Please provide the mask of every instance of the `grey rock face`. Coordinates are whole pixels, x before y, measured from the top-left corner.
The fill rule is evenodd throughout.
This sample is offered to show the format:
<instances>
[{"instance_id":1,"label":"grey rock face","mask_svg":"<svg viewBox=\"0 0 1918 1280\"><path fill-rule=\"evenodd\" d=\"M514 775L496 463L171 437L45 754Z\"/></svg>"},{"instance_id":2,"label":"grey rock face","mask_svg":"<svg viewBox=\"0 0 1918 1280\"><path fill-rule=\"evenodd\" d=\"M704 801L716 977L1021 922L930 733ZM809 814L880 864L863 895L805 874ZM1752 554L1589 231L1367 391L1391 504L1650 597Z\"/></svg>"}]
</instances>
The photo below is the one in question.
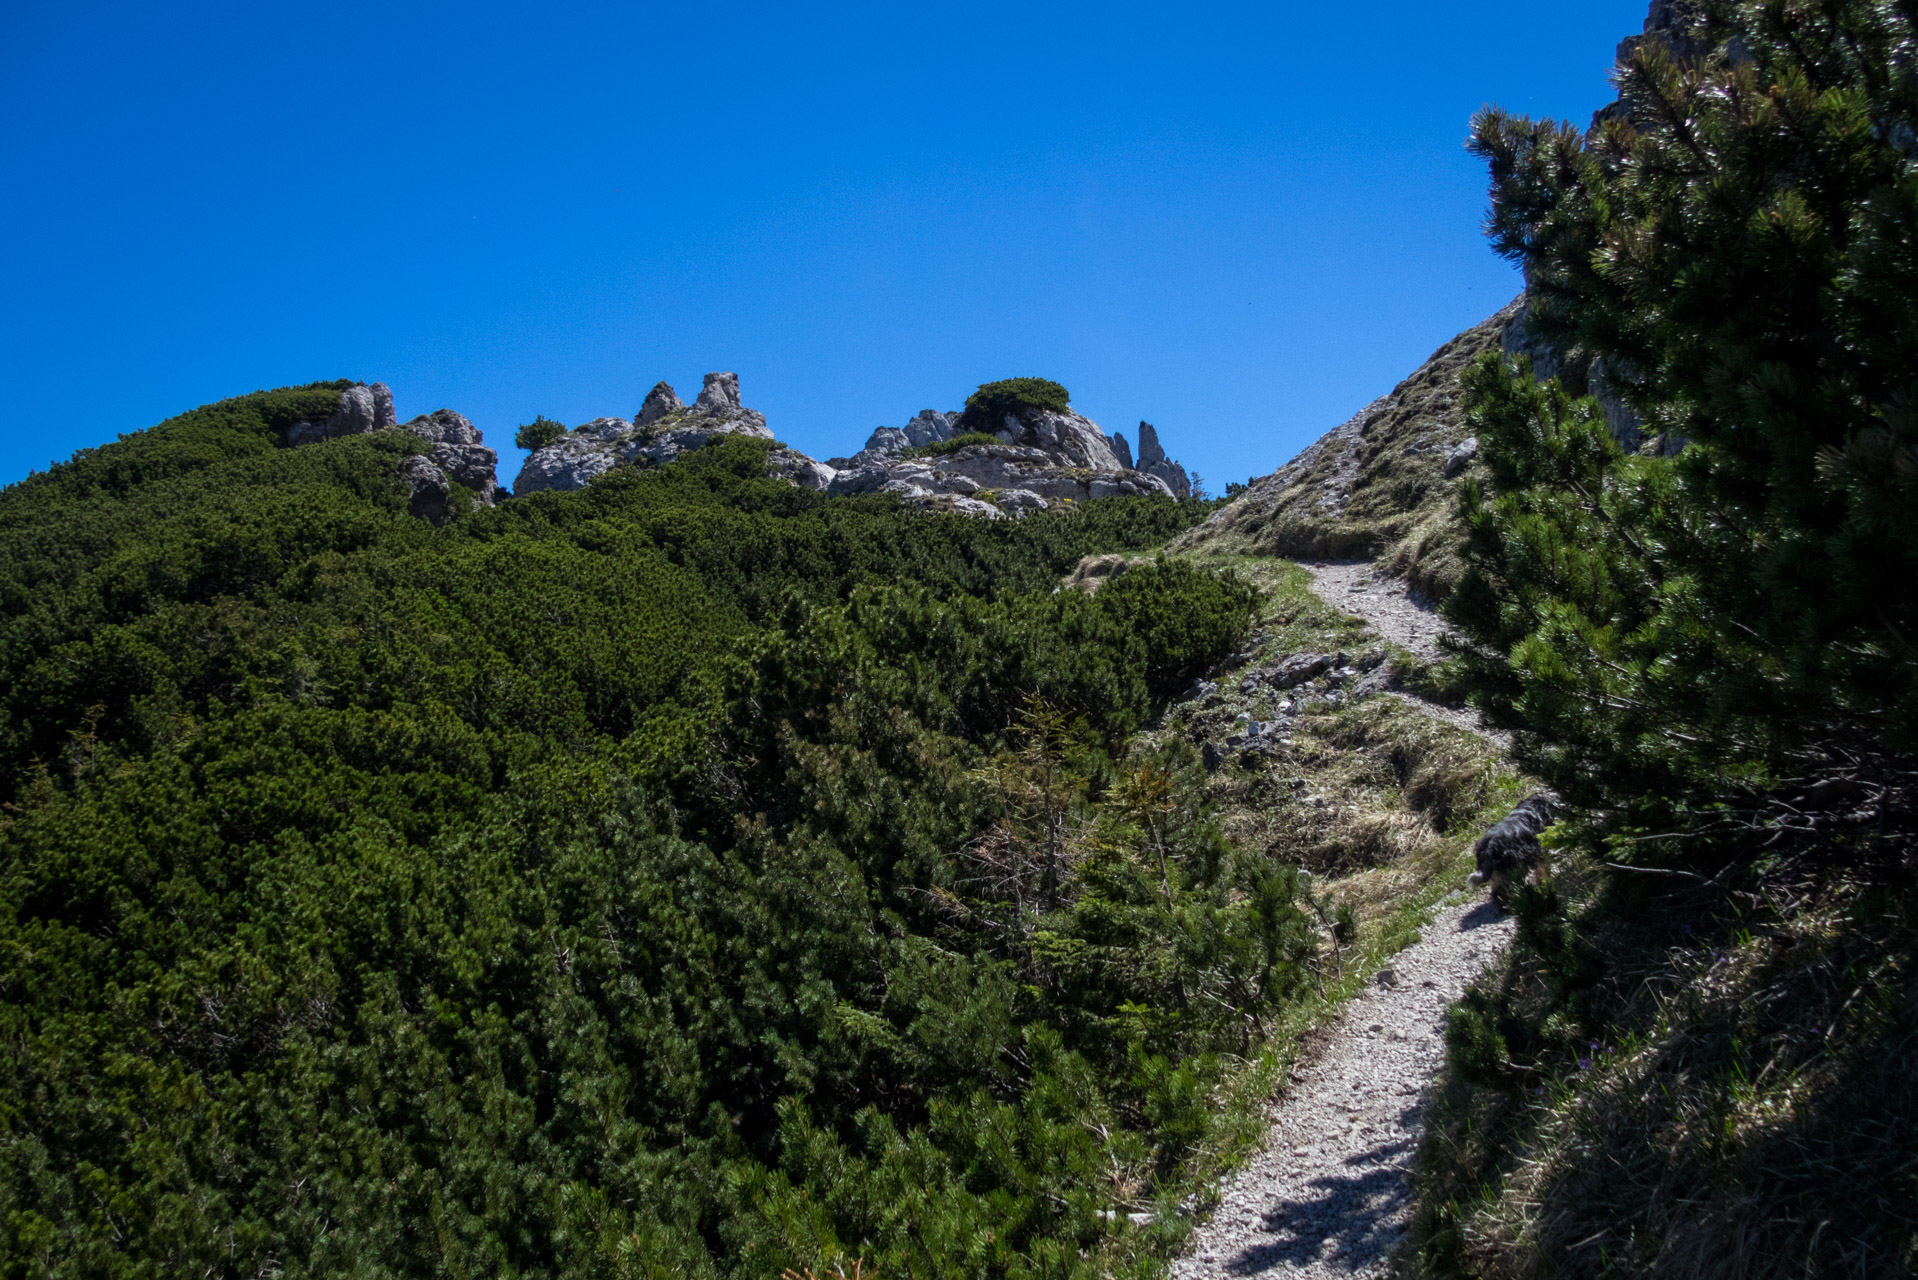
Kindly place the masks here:
<instances>
[{"instance_id":1,"label":"grey rock face","mask_svg":"<svg viewBox=\"0 0 1918 1280\"><path fill-rule=\"evenodd\" d=\"M1478 454L1480 446L1477 437L1469 437L1450 451L1443 466L1443 473L1446 478L1452 478L1459 474Z\"/></svg>"},{"instance_id":2,"label":"grey rock face","mask_svg":"<svg viewBox=\"0 0 1918 1280\"><path fill-rule=\"evenodd\" d=\"M430 456L412 456L400 465L400 476L410 485L409 509L438 523L447 519L450 483L457 483L472 491L480 505L493 505L497 493L496 452L483 446L481 432L464 416L446 408L418 417L399 427L392 392L385 382L378 382L351 386L342 393L339 408L323 423L298 422L287 430L287 444L297 446L334 438L381 430L406 429L431 446Z\"/></svg>"},{"instance_id":3,"label":"grey rock face","mask_svg":"<svg viewBox=\"0 0 1918 1280\"><path fill-rule=\"evenodd\" d=\"M910 436L900 428L880 427L873 432L856 458L862 457L869 460L899 455L913 445Z\"/></svg>"},{"instance_id":4,"label":"grey rock face","mask_svg":"<svg viewBox=\"0 0 1918 1280\"><path fill-rule=\"evenodd\" d=\"M512 486L516 497L543 490L571 491L583 488L595 477L612 468L619 460L617 453L591 437L573 433L529 454Z\"/></svg>"},{"instance_id":5,"label":"grey rock face","mask_svg":"<svg viewBox=\"0 0 1918 1280\"><path fill-rule=\"evenodd\" d=\"M495 451L481 445L440 444L434 448L434 460L450 479L473 491L478 504L486 506L494 505L497 495L497 455Z\"/></svg>"},{"instance_id":6,"label":"grey rock face","mask_svg":"<svg viewBox=\"0 0 1918 1280\"><path fill-rule=\"evenodd\" d=\"M1013 488L1002 491L999 496L999 504L1004 510L1017 517L1048 509L1049 503L1038 494L1030 490L1021 488Z\"/></svg>"},{"instance_id":7,"label":"grey rock face","mask_svg":"<svg viewBox=\"0 0 1918 1280\"><path fill-rule=\"evenodd\" d=\"M429 459L420 455L412 455L403 460L399 468L399 475L409 485L409 511L413 516L427 519L436 524L444 523L448 515L450 496L450 486L446 475Z\"/></svg>"},{"instance_id":8,"label":"grey rock face","mask_svg":"<svg viewBox=\"0 0 1918 1280\"><path fill-rule=\"evenodd\" d=\"M373 402L374 430L390 429L398 425L393 394L385 382L374 382L369 387Z\"/></svg>"},{"instance_id":9,"label":"grey rock face","mask_svg":"<svg viewBox=\"0 0 1918 1280\"><path fill-rule=\"evenodd\" d=\"M1173 495L1182 499L1190 497L1191 490L1190 479L1183 467L1166 456L1154 426L1142 420L1139 425L1140 441L1138 461L1138 470L1159 478Z\"/></svg>"},{"instance_id":10,"label":"grey rock face","mask_svg":"<svg viewBox=\"0 0 1918 1280\"><path fill-rule=\"evenodd\" d=\"M1122 468L1109 440L1095 423L1074 412L1059 413L1040 409L1022 419L1009 417L1007 431L1014 438L1008 443L1040 450L1056 460L1054 465L1114 471ZM1014 423L1024 429L1016 434L1011 431Z\"/></svg>"},{"instance_id":11,"label":"grey rock face","mask_svg":"<svg viewBox=\"0 0 1918 1280\"><path fill-rule=\"evenodd\" d=\"M827 491L836 477L835 469L794 450L778 449L768 454L767 460L771 472L798 486L822 492Z\"/></svg>"},{"instance_id":12,"label":"grey rock face","mask_svg":"<svg viewBox=\"0 0 1918 1280\"><path fill-rule=\"evenodd\" d=\"M481 505L494 505L497 488L497 453L483 445L481 432L464 416L449 409L441 409L408 421L403 428L432 445L432 460L447 478L473 491Z\"/></svg>"},{"instance_id":13,"label":"grey rock face","mask_svg":"<svg viewBox=\"0 0 1918 1280\"><path fill-rule=\"evenodd\" d=\"M902 431L911 447L921 447L951 439L957 432L958 415L942 413L930 409L920 410Z\"/></svg>"},{"instance_id":14,"label":"grey rock face","mask_svg":"<svg viewBox=\"0 0 1918 1280\"><path fill-rule=\"evenodd\" d=\"M594 440L605 442L615 441L633 430L635 423L618 417L599 417L575 429L576 432Z\"/></svg>"},{"instance_id":15,"label":"grey rock face","mask_svg":"<svg viewBox=\"0 0 1918 1280\"><path fill-rule=\"evenodd\" d=\"M1007 513L992 503L962 495L935 496L923 504L925 510L948 511L959 514L995 519L1007 518Z\"/></svg>"},{"instance_id":16,"label":"grey rock face","mask_svg":"<svg viewBox=\"0 0 1918 1280\"><path fill-rule=\"evenodd\" d=\"M449 409L439 409L430 414L420 415L404 425L406 429L430 444L476 445L481 443L481 432L463 415Z\"/></svg>"},{"instance_id":17,"label":"grey rock face","mask_svg":"<svg viewBox=\"0 0 1918 1280\"><path fill-rule=\"evenodd\" d=\"M1134 469L1129 445L1121 438L1108 438L1097 424L1077 413L1037 410L1007 415L997 433L1001 443L972 446L950 453L916 459L902 456L909 450L952 438L960 432L959 414L924 410L902 428L883 427L873 432L857 455L829 460L835 473L827 492L837 495L890 491L922 506L935 497L983 495L1003 511L1020 516L1044 509L1059 501L1082 502L1100 498L1143 495L1182 496L1190 492L1185 470L1164 456L1155 431L1149 438L1158 458L1154 470Z\"/></svg>"},{"instance_id":18,"label":"grey rock face","mask_svg":"<svg viewBox=\"0 0 1918 1280\"><path fill-rule=\"evenodd\" d=\"M951 439L957 432L958 415L923 409L904 428L880 427L871 434L860 451L851 457L830 459L828 464L840 470L854 469L883 463L909 450Z\"/></svg>"},{"instance_id":19,"label":"grey rock face","mask_svg":"<svg viewBox=\"0 0 1918 1280\"><path fill-rule=\"evenodd\" d=\"M339 408L328 421L325 432L327 438L366 433L372 431L378 416L372 388L364 385L356 385L343 392Z\"/></svg>"},{"instance_id":20,"label":"grey rock face","mask_svg":"<svg viewBox=\"0 0 1918 1280\"><path fill-rule=\"evenodd\" d=\"M1155 464L1166 460L1166 456L1158 438L1156 430L1151 423L1142 420L1139 425L1140 444L1138 458L1140 469L1146 469Z\"/></svg>"},{"instance_id":21,"label":"grey rock face","mask_svg":"<svg viewBox=\"0 0 1918 1280\"><path fill-rule=\"evenodd\" d=\"M645 399L636 420L638 426L644 427L651 425L670 413L684 412L685 407L672 386L663 380L653 386ZM599 419L595 421L609 421L606 419Z\"/></svg>"},{"instance_id":22,"label":"grey rock face","mask_svg":"<svg viewBox=\"0 0 1918 1280\"><path fill-rule=\"evenodd\" d=\"M357 384L342 391L340 403L334 413L322 423L298 422L287 429L286 440L289 445L298 446L348 435L364 434L377 428L382 416L375 388L385 393L385 425L391 425L391 394L382 383L370 387L364 384Z\"/></svg>"},{"instance_id":23,"label":"grey rock face","mask_svg":"<svg viewBox=\"0 0 1918 1280\"><path fill-rule=\"evenodd\" d=\"M742 409L737 373L731 372L712 372L705 375L703 388L695 403L695 407L716 413Z\"/></svg>"}]
</instances>

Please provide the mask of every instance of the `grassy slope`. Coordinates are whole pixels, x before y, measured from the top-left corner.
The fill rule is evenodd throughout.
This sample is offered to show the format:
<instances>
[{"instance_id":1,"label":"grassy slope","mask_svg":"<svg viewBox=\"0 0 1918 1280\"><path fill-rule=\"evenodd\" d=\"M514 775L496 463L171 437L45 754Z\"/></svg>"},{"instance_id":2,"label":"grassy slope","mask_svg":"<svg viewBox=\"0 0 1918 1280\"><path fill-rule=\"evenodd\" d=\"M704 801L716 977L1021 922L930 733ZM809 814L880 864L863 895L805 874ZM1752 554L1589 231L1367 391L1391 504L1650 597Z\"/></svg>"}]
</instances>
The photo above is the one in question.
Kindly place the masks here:
<instances>
[{"instance_id":1,"label":"grassy slope","mask_svg":"<svg viewBox=\"0 0 1918 1280\"><path fill-rule=\"evenodd\" d=\"M1320 440L1178 541L1182 547L1317 559L1374 558L1433 597L1447 593L1460 570L1452 494L1456 484L1442 475L1446 456L1467 435L1455 385L1460 372L1485 351L1495 350L1514 307L1510 306L1448 342L1389 394Z\"/></svg>"},{"instance_id":2,"label":"grassy slope","mask_svg":"<svg viewBox=\"0 0 1918 1280\"><path fill-rule=\"evenodd\" d=\"M1608 874L1588 857L1566 852L1549 887L1524 908L1518 944L1452 1013L1448 1069L1421 1158L1420 1215L1414 1234L1419 1274L1517 1277L1911 1275L1918 1254L1918 1078L1908 1065L1918 1038L1918 937L1908 896L1852 884L1828 886L1806 902L1739 900L1714 888L1657 877Z\"/></svg>"}]
</instances>

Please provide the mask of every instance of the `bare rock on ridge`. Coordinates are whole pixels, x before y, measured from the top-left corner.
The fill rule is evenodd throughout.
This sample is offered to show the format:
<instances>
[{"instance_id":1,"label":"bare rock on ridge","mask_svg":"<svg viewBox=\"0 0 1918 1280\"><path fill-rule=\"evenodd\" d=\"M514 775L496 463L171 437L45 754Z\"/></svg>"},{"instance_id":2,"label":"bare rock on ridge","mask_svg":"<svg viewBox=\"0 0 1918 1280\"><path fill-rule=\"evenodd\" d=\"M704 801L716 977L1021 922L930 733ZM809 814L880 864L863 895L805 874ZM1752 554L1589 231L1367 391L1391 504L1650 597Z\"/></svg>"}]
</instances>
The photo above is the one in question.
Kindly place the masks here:
<instances>
[{"instance_id":1,"label":"bare rock on ridge","mask_svg":"<svg viewBox=\"0 0 1918 1280\"><path fill-rule=\"evenodd\" d=\"M997 443L971 444L951 451L928 451L926 447L962 435L960 415L924 410L903 428L882 427L874 432L857 456L829 460L835 474L826 491L835 495L890 491L921 507L933 507L954 496L992 504L999 511L1020 517L1062 501L1075 503L1116 496L1180 496L1191 489L1182 469L1158 452L1158 473L1132 467L1130 447L1121 439L1109 438L1096 423L1076 412L1033 408L1009 414L995 428ZM971 503L955 509L973 511ZM1155 432L1151 447L1159 448Z\"/></svg>"},{"instance_id":2,"label":"bare rock on ridge","mask_svg":"<svg viewBox=\"0 0 1918 1280\"><path fill-rule=\"evenodd\" d=\"M437 524L444 523L448 516L452 488L445 473L425 455L410 455L402 461L398 469L399 475L409 486L409 513Z\"/></svg>"},{"instance_id":3,"label":"bare rock on ridge","mask_svg":"<svg viewBox=\"0 0 1918 1280\"><path fill-rule=\"evenodd\" d=\"M472 491L480 505L494 505L497 489L497 452L483 445L481 432L464 416L450 409L441 409L409 421L404 428L431 445L432 460L448 478Z\"/></svg>"},{"instance_id":4,"label":"bare rock on ridge","mask_svg":"<svg viewBox=\"0 0 1918 1280\"><path fill-rule=\"evenodd\" d=\"M385 383L355 384L342 391L340 403L333 414L322 423L299 421L287 428L285 438L289 447L310 444L322 440L392 428L397 425L392 393Z\"/></svg>"},{"instance_id":5,"label":"bare rock on ridge","mask_svg":"<svg viewBox=\"0 0 1918 1280\"><path fill-rule=\"evenodd\" d=\"M1137 470L1157 477L1164 481L1173 494L1180 498L1190 497L1191 491L1190 479L1183 467L1166 456L1154 426L1142 420L1139 425L1140 443Z\"/></svg>"},{"instance_id":6,"label":"bare rock on ridge","mask_svg":"<svg viewBox=\"0 0 1918 1280\"><path fill-rule=\"evenodd\" d=\"M398 425L393 394L385 382L374 382L368 388L373 400L373 430L389 429Z\"/></svg>"},{"instance_id":7,"label":"bare rock on ridge","mask_svg":"<svg viewBox=\"0 0 1918 1280\"><path fill-rule=\"evenodd\" d=\"M918 507L992 517L1030 514L1060 501L1081 502L1109 496L1184 496L1191 488L1182 467L1166 458L1155 433L1147 426L1155 471L1132 468L1130 447L1114 444L1094 422L1075 412L1032 409L1008 415L996 427L997 442L941 450L962 433L961 414L925 409L901 427L878 427L856 455L819 461L786 447L768 451L768 471L795 485L836 496L889 491ZM653 386L635 420L599 417L531 454L514 484L514 494L580 489L620 463L661 466L723 434L773 440L763 415L743 405L737 373L708 373L698 399L688 408L664 381Z\"/></svg>"},{"instance_id":8,"label":"bare rock on ridge","mask_svg":"<svg viewBox=\"0 0 1918 1280\"><path fill-rule=\"evenodd\" d=\"M670 413L683 412L686 407L670 384L662 380L653 386L642 405L635 423L641 427L648 427Z\"/></svg>"},{"instance_id":9,"label":"bare rock on ridge","mask_svg":"<svg viewBox=\"0 0 1918 1280\"><path fill-rule=\"evenodd\" d=\"M448 516L452 482L470 489L478 505L493 506L497 490L497 452L484 446L481 432L464 416L447 408L415 418L404 426L430 446L430 454L409 456L399 467L399 476L410 486L409 510L441 524ZM335 438L399 428L393 394L385 382L352 385L342 391L339 406L324 423L296 422L286 430L286 443L293 447Z\"/></svg>"},{"instance_id":10,"label":"bare rock on ridge","mask_svg":"<svg viewBox=\"0 0 1918 1280\"><path fill-rule=\"evenodd\" d=\"M743 409L740 393L738 375L734 372L712 372L705 375L702 390L696 400L695 407L711 413L726 413Z\"/></svg>"},{"instance_id":11,"label":"bare rock on ridge","mask_svg":"<svg viewBox=\"0 0 1918 1280\"><path fill-rule=\"evenodd\" d=\"M595 419L531 454L513 484L516 496L543 490L576 491L621 462L643 465L664 465L686 451L700 447L722 434L772 440L763 415L743 405L736 372L707 373L700 395L691 407L685 406L673 388L662 380L648 394L635 421L608 417ZM790 462L782 472L799 484L816 475L820 465L805 458L806 467Z\"/></svg>"}]
</instances>

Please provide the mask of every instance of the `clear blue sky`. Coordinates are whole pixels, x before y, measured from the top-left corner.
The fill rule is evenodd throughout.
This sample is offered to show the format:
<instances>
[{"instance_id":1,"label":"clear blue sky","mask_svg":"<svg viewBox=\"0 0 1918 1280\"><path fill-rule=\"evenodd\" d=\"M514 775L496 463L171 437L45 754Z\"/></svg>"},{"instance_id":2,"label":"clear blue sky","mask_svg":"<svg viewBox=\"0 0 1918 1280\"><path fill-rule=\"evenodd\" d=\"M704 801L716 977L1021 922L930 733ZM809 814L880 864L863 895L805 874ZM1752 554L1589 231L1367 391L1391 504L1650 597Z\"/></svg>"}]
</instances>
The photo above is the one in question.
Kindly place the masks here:
<instances>
[{"instance_id":1,"label":"clear blue sky","mask_svg":"<svg viewBox=\"0 0 1918 1280\"><path fill-rule=\"evenodd\" d=\"M1211 488L1271 470L1518 291L1517 275L1483 245L1484 173L1461 147L1471 113L1484 102L1584 122L1604 100L1614 44L1641 26L1646 0L1246 5L721 5L123 4L0 6L0 297L0 482L195 405L259 388L339 377L389 381L403 417L447 405L468 414L502 452L502 481L518 471L511 428L541 412L574 425L601 414L630 415L660 377L690 398L707 369L731 369L781 438L820 457L855 450L873 427L959 403L979 381L1028 373L1057 378L1109 432L1146 418Z\"/></svg>"}]
</instances>

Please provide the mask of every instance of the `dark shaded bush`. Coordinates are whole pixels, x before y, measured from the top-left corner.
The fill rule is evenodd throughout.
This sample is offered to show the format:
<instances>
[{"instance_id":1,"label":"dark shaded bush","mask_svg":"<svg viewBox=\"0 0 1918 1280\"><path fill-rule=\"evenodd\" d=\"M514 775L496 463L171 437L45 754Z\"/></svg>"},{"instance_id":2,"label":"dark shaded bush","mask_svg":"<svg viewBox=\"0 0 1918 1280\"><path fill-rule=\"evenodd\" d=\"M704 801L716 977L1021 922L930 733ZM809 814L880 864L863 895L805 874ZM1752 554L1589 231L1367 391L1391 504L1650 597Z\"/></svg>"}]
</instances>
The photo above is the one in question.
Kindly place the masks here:
<instances>
[{"instance_id":1,"label":"dark shaded bush","mask_svg":"<svg viewBox=\"0 0 1918 1280\"><path fill-rule=\"evenodd\" d=\"M959 422L964 430L990 434L1002 429L1005 416L1032 410L1045 410L1061 413L1069 411L1069 394L1061 384L1043 378L1021 377L985 383L968 397Z\"/></svg>"}]
</instances>

